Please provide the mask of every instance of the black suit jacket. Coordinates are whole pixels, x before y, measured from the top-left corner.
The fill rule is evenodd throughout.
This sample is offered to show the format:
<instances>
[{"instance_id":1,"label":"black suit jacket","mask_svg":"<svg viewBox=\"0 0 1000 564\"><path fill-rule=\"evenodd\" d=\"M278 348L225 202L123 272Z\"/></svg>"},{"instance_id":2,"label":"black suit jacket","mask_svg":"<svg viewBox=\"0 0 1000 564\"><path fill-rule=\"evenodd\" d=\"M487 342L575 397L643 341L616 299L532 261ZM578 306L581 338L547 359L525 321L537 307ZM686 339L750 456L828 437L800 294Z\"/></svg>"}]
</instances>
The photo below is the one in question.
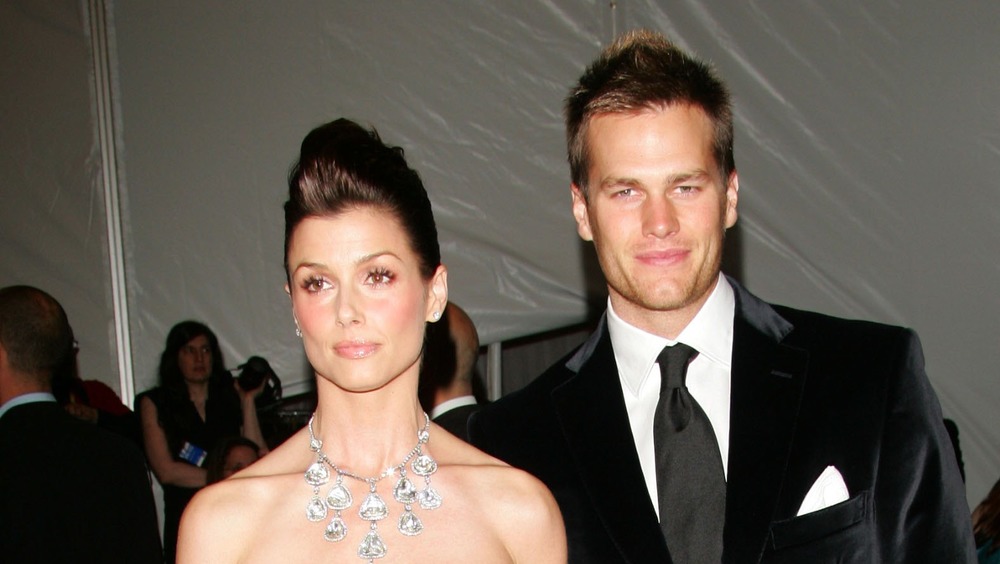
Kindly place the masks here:
<instances>
[{"instance_id":1,"label":"black suit jacket","mask_svg":"<svg viewBox=\"0 0 1000 564\"><path fill-rule=\"evenodd\" d=\"M874 323L844 320L767 304L731 280L736 297L731 385L731 420L723 562L732 563L975 562L968 505L938 403L925 374L920 344L913 331ZM570 562L594 564L671 562L642 474L633 439L605 320L589 340L526 387L486 407L469 422L474 445L539 477L552 491L562 511L567 530ZM809 515L795 515L810 486L829 464L840 470L851 499Z\"/></svg>"},{"instance_id":2,"label":"black suit jacket","mask_svg":"<svg viewBox=\"0 0 1000 564\"><path fill-rule=\"evenodd\" d=\"M434 418L434 422L441 426L450 433L463 440L469 443L468 428L468 422L470 418L482 408L482 404L472 404L456 407L440 414Z\"/></svg>"},{"instance_id":3,"label":"black suit jacket","mask_svg":"<svg viewBox=\"0 0 1000 564\"><path fill-rule=\"evenodd\" d=\"M6 562L141 563L163 562L152 490L143 456L136 446L124 438L72 417L53 401L16 406L0 418L0 559Z\"/></svg>"}]
</instances>

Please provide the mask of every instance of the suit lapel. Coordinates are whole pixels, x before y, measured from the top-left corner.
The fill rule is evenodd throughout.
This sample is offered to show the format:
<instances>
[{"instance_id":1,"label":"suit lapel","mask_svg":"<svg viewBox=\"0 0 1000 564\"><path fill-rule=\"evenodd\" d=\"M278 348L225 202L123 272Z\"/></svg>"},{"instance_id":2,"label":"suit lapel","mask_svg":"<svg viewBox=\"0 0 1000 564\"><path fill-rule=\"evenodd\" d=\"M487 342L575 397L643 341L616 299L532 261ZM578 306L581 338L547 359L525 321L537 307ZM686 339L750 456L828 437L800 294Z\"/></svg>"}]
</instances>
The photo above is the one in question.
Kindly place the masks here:
<instances>
[{"instance_id":1,"label":"suit lapel","mask_svg":"<svg viewBox=\"0 0 1000 564\"><path fill-rule=\"evenodd\" d=\"M758 562L763 551L784 478L806 375L808 355L805 351L782 344L782 340L793 328L768 305L750 294L736 283L731 281L737 296L731 379L731 416L726 521L724 536L724 562Z\"/></svg>"},{"instance_id":2,"label":"suit lapel","mask_svg":"<svg viewBox=\"0 0 1000 564\"><path fill-rule=\"evenodd\" d=\"M603 525L617 546L627 562L670 562L657 518L646 488L627 415L611 344L606 325L603 321L594 336L567 365L578 374L553 392L553 399L562 429L575 462L575 469Z\"/></svg>"}]
</instances>

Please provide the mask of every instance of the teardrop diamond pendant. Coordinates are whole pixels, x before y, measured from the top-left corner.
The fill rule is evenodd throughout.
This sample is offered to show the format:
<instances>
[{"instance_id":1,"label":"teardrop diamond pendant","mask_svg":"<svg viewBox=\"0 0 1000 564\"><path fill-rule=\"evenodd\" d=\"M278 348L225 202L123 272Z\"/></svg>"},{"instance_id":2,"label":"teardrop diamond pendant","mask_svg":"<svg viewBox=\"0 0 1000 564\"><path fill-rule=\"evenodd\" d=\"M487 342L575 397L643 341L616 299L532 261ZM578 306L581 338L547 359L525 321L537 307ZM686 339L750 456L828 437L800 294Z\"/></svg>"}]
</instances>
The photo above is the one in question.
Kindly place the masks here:
<instances>
[{"instance_id":1,"label":"teardrop diamond pendant","mask_svg":"<svg viewBox=\"0 0 1000 564\"><path fill-rule=\"evenodd\" d=\"M347 527L345 523L339 515L333 518L327 526L324 532L324 536L325 540L333 542L338 542L342 540L346 537Z\"/></svg>"},{"instance_id":2,"label":"teardrop diamond pendant","mask_svg":"<svg viewBox=\"0 0 1000 564\"><path fill-rule=\"evenodd\" d=\"M393 496L396 501L405 504L410 504L417 500L417 490L411 481L405 476L405 475L400 478L393 491Z\"/></svg>"},{"instance_id":3,"label":"teardrop diamond pendant","mask_svg":"<svg viewBox=\"0 0 1000 564\"><path fill-rule=\"evenodd\" d=\"M397 526L398 530L405 535L410 536L415 536L421 533L423 529L423 523L411 510L407 510L399 518Z\"/></svg>"},{"instance_id":4,"label":"teardrop diamond pendant","mask_svg":"<svg viewBox=\"0 0 1000 564\"><path fill-rule=\"evenodd\" d=\"M385 503L375 491L373 486L371 491L362 504L359 511L359 516L363 519L369 521L377 521L385 518L388 514L388 509Z\"/></svg>"},{"instance_id":5,"label":"teardrop diamond pendant","mask_svg":"<svg viewBox=\"0 0 1000 564\"><path fill-rule=\"evenodd\" d=\"M347 509L352 505L353 501L351 493L342 483L342 479L338 475L338 480L328 493L326 500L327 505L332 509L339 511Z\"/></svg>"},{"instance_id":6,"label":"teardrop diamond pendant","mask_svg":"<svg viewBox=\"0 0 1000 564\"><path fill-rule=\"evenodd\" d=\"M359 557L370 561L374 559L378 559L384 557L387 552L386 546L376 530L371 530L366 536L359 547L358 552Z\"/></svg>"}]
</instances>

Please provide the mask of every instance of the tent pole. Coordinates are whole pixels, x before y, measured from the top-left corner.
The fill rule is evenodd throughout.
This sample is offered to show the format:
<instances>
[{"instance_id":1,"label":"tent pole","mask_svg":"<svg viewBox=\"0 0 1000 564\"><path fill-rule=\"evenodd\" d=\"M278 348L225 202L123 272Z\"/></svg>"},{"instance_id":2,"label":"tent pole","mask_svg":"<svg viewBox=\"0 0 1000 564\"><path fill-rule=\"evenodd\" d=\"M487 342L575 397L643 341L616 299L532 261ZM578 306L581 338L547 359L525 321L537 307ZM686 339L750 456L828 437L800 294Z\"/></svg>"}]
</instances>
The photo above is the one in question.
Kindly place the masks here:
<instances>
[{"instance_id":1,"label":"tent pole","mask_svg":"<svg viewBox=\"0 0 1000 564\"><path fill-rule=\"evenodd\" d=\"M119 193L118 165L113 94L113 82L109 33L107 25L107 10L104 0L88 0L86 6L90 32L91 49L93 60L96 126L100 152L101 175L105 206L112 301L120 392L122 402L132 408L135 394L131 351L124 254Z\"/></svg>"},{"instance_id":2,"label":"tent pole","mask_svg":"<svg viewBox=\"0 0 1000 564\"><path fill-rule=\"evenodd\" d=\"M488 399L493 402L502 396L502 342L488 344L487 351L487 358L486 381Z\"/></svg>"}]
</instances>

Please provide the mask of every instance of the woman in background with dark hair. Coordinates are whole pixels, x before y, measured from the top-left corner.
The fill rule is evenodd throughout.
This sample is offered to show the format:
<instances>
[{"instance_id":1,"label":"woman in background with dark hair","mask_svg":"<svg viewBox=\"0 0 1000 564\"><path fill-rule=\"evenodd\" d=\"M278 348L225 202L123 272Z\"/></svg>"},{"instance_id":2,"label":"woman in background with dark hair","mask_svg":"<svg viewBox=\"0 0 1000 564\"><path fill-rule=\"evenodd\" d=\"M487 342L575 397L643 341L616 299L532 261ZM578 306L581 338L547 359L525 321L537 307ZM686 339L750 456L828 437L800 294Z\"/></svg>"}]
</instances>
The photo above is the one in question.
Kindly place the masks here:
<instances>
[{"instance_id":1,"label":"woman in background with dark hair","mask_svg":"<svg viewBox=\"0 0 1000 564\"><path fill-rule=\"evenodd\" d=\"M385 145L374 131L342 119L314 129L302 143L300 159L291 174L286 212L285 267L292 314L316 380L317 406L308 426L236 476L212 485L197 495L183 518L178 555L183 563L262 562L446 562L566 564L566 538L561 516L553 497L539 480L474 448L431 422L416 398L426 323L439 321L448 299L446 270L442 263L430 201L416 172L407 165L401 149Z\"/></svg>"},{"instance_id":2,"label":"woman in background with dark hair","mask_svg":"<svg viewBox=\"0 0 1000 564\"><path fill-rule=\"evenodd\" d=\"M174 562L177 533L182 512L197 490L207 484L205 458L219 440L228 436L241 435L263 446L264 442L258 420L254 399L260 389L244 391L234 384L233 378L225 369L221 351L215 334L204 324L194 321L184 321L174 326L169 333L159 366L159 386L142 394L137 398L147 459L164 492L164 549L167 562Z\"/></svg>"},{"instance_id":3,"label":"woman in background with dark hair","mask_svg":"<svg viewBox=\"0 0 1000 564\"><path fill-rule=\"evenodd\" d=\"M221 439L209 454L206 462L207 484L211 484L222 480L249 466L260 458L260 448L256 443L242 436L234 436Z\"/></svg>"},{"instance_id":4,"label":"woman in background with dark hair","mask_svg":"<svg viewBox=\"0 0 1000 564\"><path fill-rule=\"evenodd\" d=\"M994 485L987 496L976 508L972 514L973 528L979 561L980 564L1000 564L1000 479Z\"/></svg>"}]
</instances>

